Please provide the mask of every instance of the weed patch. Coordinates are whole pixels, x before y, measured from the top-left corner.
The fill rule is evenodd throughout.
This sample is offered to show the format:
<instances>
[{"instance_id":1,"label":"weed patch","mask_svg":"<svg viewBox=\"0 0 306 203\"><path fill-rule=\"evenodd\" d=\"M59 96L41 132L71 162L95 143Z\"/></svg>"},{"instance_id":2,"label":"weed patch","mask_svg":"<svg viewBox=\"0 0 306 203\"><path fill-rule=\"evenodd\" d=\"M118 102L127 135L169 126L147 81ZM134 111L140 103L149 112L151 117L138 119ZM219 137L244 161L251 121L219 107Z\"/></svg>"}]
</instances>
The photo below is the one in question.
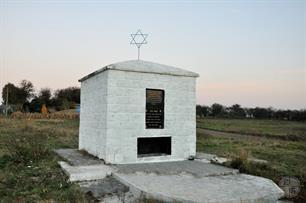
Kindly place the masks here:
<instances>
[{"instance_id":1,"label":"weed patch","mask_svg":"<svg viewBox=\"0 0 306 203\"><path fill-rule=\"evenodd\" d=\"M78 121L73 120L57 122L43 122L39 120L5 119L0 119L0 192L1 202L87 202L87 200L77 184L68 182L66 175L62 171L57 162L59 160L56 155L51 152L55 148L61 148L62 146L73 147L77 147Z\"/></svg>"},{"instance_id":2,"label":"weed patch","mask_svg":"<svg viewBox=\"0 0 306 203\"><path fill-rule=\"evenodd\" d=\"M43 201L70 202L86 202L86 199L80 191L78 185L69 183L66 176L57 165L57 159L54 157L48 157L51 159L42 159L34 163L30 162L26 164L24 163L20 163L16 164L16 159L13 157L4 156L0 157L1 167L1 172L2 174L0 184L0 195L3 202L34 202Z\"/></svg>"},{"instance_id":3,"label":"weed patch","mask_svg":"<svg viewBox=\"0 0 306 203\"><path fill-rule=\"evenodd\" d=\"M19 133L14 136L10 136L6 137L5 145L12 159L16 162L21 162L25 164L29 162L34 162L38 161L47 157L50 153L48 149L45 144L46 141L44 136L39 133L34 132L36 133L31 132L31 133L24 132L23 134L19 134Z\"/></svg>"}]
</instances>

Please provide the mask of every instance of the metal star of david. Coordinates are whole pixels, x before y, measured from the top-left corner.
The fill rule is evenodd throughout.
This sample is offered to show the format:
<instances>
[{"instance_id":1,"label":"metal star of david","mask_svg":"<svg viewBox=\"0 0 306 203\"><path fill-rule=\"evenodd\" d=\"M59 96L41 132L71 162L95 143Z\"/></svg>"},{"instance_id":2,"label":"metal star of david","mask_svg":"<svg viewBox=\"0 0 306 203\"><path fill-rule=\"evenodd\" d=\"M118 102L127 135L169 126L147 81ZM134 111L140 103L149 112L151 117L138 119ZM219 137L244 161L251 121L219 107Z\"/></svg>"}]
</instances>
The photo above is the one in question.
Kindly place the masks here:
<instances>
[{"instance_id":1,"label":"metal star of david","mask_svg":"<svg viewBox=\"0 0 306 203\"><path fill-rule=\"evenodd\" d=\"M148 37L148 34L144 34L140 31L142 30L139 30L135 33L137 34L131 34L132 39L130 43L131 44L135 44L138 48L138 59L139 61L140 52L140 48L143 44L147 44L146 38Z\"/></svg>"}]
</instances>

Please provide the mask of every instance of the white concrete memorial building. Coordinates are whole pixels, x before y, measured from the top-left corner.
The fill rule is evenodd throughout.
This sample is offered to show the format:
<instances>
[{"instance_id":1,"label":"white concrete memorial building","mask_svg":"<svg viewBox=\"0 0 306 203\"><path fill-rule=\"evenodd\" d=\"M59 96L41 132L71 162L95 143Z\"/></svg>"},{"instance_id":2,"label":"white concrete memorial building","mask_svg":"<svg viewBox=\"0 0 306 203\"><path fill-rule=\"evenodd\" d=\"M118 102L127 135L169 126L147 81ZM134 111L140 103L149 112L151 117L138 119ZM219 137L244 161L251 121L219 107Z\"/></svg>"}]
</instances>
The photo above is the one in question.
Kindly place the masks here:
<instances>
[{"instance_id":1,"label":"white concrete memorial building","mask_svg":"<svg viewBox=\"0 0 306 203\"><path fill-rule=\"evenodd\" d=\"M102 159L107 163L119 164L183 160L195 155L196 151L196 78L200 75L189 71L165 65L139 60L133 60L112 64L104 67L80 79L81 85L81 97L79 143L79 149L85 150L89 153Z\"/></svg>"}]
</instances>

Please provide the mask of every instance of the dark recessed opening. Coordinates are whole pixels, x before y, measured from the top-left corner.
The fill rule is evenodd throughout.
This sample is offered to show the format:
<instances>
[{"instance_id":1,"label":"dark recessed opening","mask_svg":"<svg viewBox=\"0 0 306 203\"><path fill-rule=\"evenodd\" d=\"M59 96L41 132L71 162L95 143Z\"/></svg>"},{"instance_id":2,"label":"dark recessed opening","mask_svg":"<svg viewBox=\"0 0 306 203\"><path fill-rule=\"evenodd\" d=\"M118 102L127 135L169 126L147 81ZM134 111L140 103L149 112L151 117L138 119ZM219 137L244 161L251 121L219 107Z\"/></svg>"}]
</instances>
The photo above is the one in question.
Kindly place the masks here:
<instances>
[{"instance_id":1,"label":"dark recessed opening","mask_svg":"<svg viewBox=\"0 0 306 203\"><path fill-rule=\"evenodd\" d=\"M152 137L148 138L138 138L137 141L137 153L138 157L157 156L171 155L171 137Z\"/></svg>"}]
</instances>

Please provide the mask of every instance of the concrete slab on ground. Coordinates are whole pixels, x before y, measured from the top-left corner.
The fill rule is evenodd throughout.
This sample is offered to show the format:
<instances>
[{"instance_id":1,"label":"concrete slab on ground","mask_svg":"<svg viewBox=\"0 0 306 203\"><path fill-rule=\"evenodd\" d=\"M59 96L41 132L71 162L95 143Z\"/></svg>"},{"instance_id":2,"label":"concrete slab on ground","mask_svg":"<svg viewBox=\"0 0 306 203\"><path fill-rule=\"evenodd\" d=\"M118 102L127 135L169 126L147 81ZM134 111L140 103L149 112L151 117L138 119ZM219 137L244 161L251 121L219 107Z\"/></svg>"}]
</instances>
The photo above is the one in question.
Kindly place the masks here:
<instances>
[{"instance_id":1,"label":"concrete slab on ground","mask_svg":"<svg viewBox=\"0 0 306 203\"><path fill-rule=\"evenodd\" d=\"M119 193L124 193L130 190L129 189L129 188L111 176L108 176L101 180L87 181L82 182L80 185L83 191L86 193L90 192L95 198L99 198L104 196L109 195L116 193L118 193L119 196L121 194Z\"/></svg>"},{"instance_id":2,"label":"concrete slab on ground","mask_svg":"<svg viewBox=\"0 0 306 203\"><path fill-rule=\"evenodd\" d=\"M138 197L135 196L131 190L130 192L129 187L128 187L120 182L112 176L108 176L101 180L87 181L79 182L79 184L82 190L86 195L92 202L114 203L123 202L128 202L135 201Z\"/></svg>"},{"instance_id":3,"label":"concrete slab on ground","mask_svg":"<svg viewBox=\"0 0 306 203\"><path fill-rule=\"evenodd\" d=\"M131 174L117 173L113 176L130 187L134 187L145 193L147 197L151 197L162 201L177 202L190 202L213 203L241 203L239 202L248 203L270 203L275 202L283 196L283 191L276 186L271 180L265 178L242 174L202 177L198 178L190 175L162 175L143 173L137 172L139 173Z\"/></svg>"}]
</instances>

